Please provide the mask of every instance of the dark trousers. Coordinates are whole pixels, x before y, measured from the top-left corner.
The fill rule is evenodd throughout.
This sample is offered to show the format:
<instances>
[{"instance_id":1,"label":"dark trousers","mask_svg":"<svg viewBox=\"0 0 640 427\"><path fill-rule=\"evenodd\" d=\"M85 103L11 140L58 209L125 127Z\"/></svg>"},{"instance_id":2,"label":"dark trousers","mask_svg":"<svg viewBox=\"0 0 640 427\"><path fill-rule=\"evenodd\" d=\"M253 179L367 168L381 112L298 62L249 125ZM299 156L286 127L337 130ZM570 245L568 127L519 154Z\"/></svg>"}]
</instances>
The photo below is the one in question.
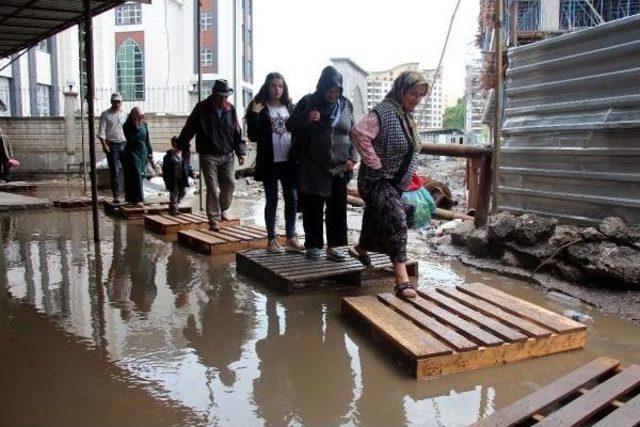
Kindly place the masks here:
<instances>
[{"instance_id":1,"label":"dark trousers","mask_svg":"<svg viewBox=\"0 0 640 427\"><path fill-rule=\"evenodd\" d=\"M112 142L109 151L106 155L110 173L112 194L114 198L118 198L121 191L120 186L120 176L122 169L123 154L125 142L117 143Z\"/></svg>"},{"instance_id":2,"label":"dark trousers","mask_svg":"<svg viewBox=\"0 0 640 427\"><path fill-rule=\"evenodd\" d=\"M276 238L275 226L278 201L278 180L282 186L282 191L285 207L285 217L286 237L290 239L294 237L296 233L295 225L296 217L297 193L294 186L295 174L295 165L291 162L279 162L273 164L272 168L265 175L263 182L266 197L265 214L265 220L269 241Z\"/></svg>"},{"instance_id":3,"label":"dark trousers","mask_svg":"<svg viewBox=\"0 0 640 427\"><path fill-rule=\"evenodd\" d=\"M332 180L332 192L330 197L324 197L317 195L305 193L301 193L301 197L303 205L303 223L305 234L305 248L322 248L324 245L323 234L323 218L325 218L324 210L326 204L326 224L327 242L329 247L343 246L347 244L347 185L346 181L343 177L335 176Z\"/></svg>"},{"instance_id":4,"label":"dark trousers","mask_svg":"<svg viewBox=\"0 0 640 427\"><path fill-rule=\"evenodd\" d=\"M177 181L174 186L173 189L169 191L170 201L169 205L170 209L177 209L181 201L186 195L186 186L183 182Z\"/></svg>"}]
</instances>

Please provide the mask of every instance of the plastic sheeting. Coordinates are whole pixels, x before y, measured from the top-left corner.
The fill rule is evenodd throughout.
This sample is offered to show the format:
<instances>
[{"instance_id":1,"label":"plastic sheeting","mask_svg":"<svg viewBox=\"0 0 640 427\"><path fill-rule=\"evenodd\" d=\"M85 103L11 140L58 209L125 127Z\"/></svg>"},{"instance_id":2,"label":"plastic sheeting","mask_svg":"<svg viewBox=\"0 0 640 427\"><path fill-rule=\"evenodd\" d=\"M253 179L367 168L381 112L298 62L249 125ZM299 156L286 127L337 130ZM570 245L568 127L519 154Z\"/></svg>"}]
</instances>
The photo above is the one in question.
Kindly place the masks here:
<instances>
[{"instance_id":1,"label":"plastic sheeting","mask_svg":"<svg viewBox=\"0 0 640 427\"><path fill-rule=\"evenodd\" d=\"M526 211L559 217L571 222L594 223L607 216L616 215L634 223L640 222L640 16L633 16L596 27L510 50L506 86L507 98L500 163L499 200L500 208L517 212Z\"/></svg>"}]
</instances>

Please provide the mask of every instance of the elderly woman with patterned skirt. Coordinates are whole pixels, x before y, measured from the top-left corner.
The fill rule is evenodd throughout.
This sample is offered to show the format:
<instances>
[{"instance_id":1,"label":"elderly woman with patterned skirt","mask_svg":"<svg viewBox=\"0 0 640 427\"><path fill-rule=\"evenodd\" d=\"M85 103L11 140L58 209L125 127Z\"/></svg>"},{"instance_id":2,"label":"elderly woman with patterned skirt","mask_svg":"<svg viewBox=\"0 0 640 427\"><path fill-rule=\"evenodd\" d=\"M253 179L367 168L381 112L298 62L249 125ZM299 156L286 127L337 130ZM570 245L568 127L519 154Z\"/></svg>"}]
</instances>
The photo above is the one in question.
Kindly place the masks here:
<instances>
[{"instance_id":1,"label":"elderly woman with patterned skirt","mask_svg":"<svg viewBox=\"0 0 640 427\"><path fill-rule=\"evenodd\" d=\"M365 203L365 208L359 243L349 250L349 254L358 259L367 267L372 262L367 252L374 251L388 255L393 263L396 282L394 290L399 297L413 298L417 295L414 287L409 279L406 267L407 222L401 196L408 186L416 167L419 145L419 137L412 113L428 91L428 83L420 73L413 71L406 71L396 78L392 88L381 103L374 107L353 129L351 133L354 142L362 158L358 179L358 190Z\"/></svg>"}]
</instances>

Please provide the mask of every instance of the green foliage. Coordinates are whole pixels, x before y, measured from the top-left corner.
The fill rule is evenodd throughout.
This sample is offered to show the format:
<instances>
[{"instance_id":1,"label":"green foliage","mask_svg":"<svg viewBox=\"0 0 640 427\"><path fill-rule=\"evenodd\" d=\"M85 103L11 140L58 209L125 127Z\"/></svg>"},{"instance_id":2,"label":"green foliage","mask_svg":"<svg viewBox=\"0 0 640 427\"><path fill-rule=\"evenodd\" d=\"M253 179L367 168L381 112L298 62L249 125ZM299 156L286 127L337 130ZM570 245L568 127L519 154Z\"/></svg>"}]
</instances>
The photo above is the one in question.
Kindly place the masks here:
<instances>
[{"instance_id":1,"label":"green foliage","mask_svg":"<svg viewBox=\"0 0 640 427\"><path fill-rule=\"evenodd\" d=\"M443 128L455 128L464 129L465 122L465 118L466 102L464 98L458 98L456 105L452 107L446 108L443 118Z\"/></svg>"}]
</instances>

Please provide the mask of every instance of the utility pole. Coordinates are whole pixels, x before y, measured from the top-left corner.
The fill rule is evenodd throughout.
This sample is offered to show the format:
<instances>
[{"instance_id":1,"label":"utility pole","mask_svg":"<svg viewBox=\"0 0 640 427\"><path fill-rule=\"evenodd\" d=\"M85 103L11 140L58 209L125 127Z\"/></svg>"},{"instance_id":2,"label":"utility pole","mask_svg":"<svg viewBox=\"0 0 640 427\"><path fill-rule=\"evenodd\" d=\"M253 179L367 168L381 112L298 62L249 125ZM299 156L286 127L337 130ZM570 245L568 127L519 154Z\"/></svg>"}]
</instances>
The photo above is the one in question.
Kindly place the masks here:
<instances>
[{"instance_id":1,"label":"utility pole","mask_svg":"<svg viewBox=\"0 0 640 427\"><path fill-rule=\"evenodd\" d=\"M90 163L91 192L94 240L97 244L100 240L99 224L98 213L97 188L96 154L95 139L96 141L95 128L95 112L94 108L95 90L94 65L93 38L93 30L90 0L83 0L84 4L84 17L85 27L84 52L86 56L87 78L88 128Z\"/></svg>"},{"instance_id":2,"label":"utility pole","mask_svg":"<svg viewBox=\"0 0 640 427\"><path fill-rule=\"evenodd\" d=\"M500 154L502 117L503 101L503 27L504 5L504 0L496 0L495 33L495 62L496 70L494 94L495 104L495 113L493 131L493 156L492 160L493 168L492 213L496 213L498 209L498 198Z\"/></svg>"},{"instance_id":3,"label":"utility pole","mask_svg":"<svg viewBox=\"0 0 640 427\"><path fill-rule=\"evenodd\" d=\"M201 41L201 1L197 0L197 5L196 18L197 22L196 26L197 36L196 38L197 42L197 98L199 104L201 102L202 92L202 71L201 60L202 56ZM199 208L201 212L203 209L203 192L204 190L202 174L202 165L199 158L199 172L198 177L199 199Z\"/></svg>"}]
</instances>

